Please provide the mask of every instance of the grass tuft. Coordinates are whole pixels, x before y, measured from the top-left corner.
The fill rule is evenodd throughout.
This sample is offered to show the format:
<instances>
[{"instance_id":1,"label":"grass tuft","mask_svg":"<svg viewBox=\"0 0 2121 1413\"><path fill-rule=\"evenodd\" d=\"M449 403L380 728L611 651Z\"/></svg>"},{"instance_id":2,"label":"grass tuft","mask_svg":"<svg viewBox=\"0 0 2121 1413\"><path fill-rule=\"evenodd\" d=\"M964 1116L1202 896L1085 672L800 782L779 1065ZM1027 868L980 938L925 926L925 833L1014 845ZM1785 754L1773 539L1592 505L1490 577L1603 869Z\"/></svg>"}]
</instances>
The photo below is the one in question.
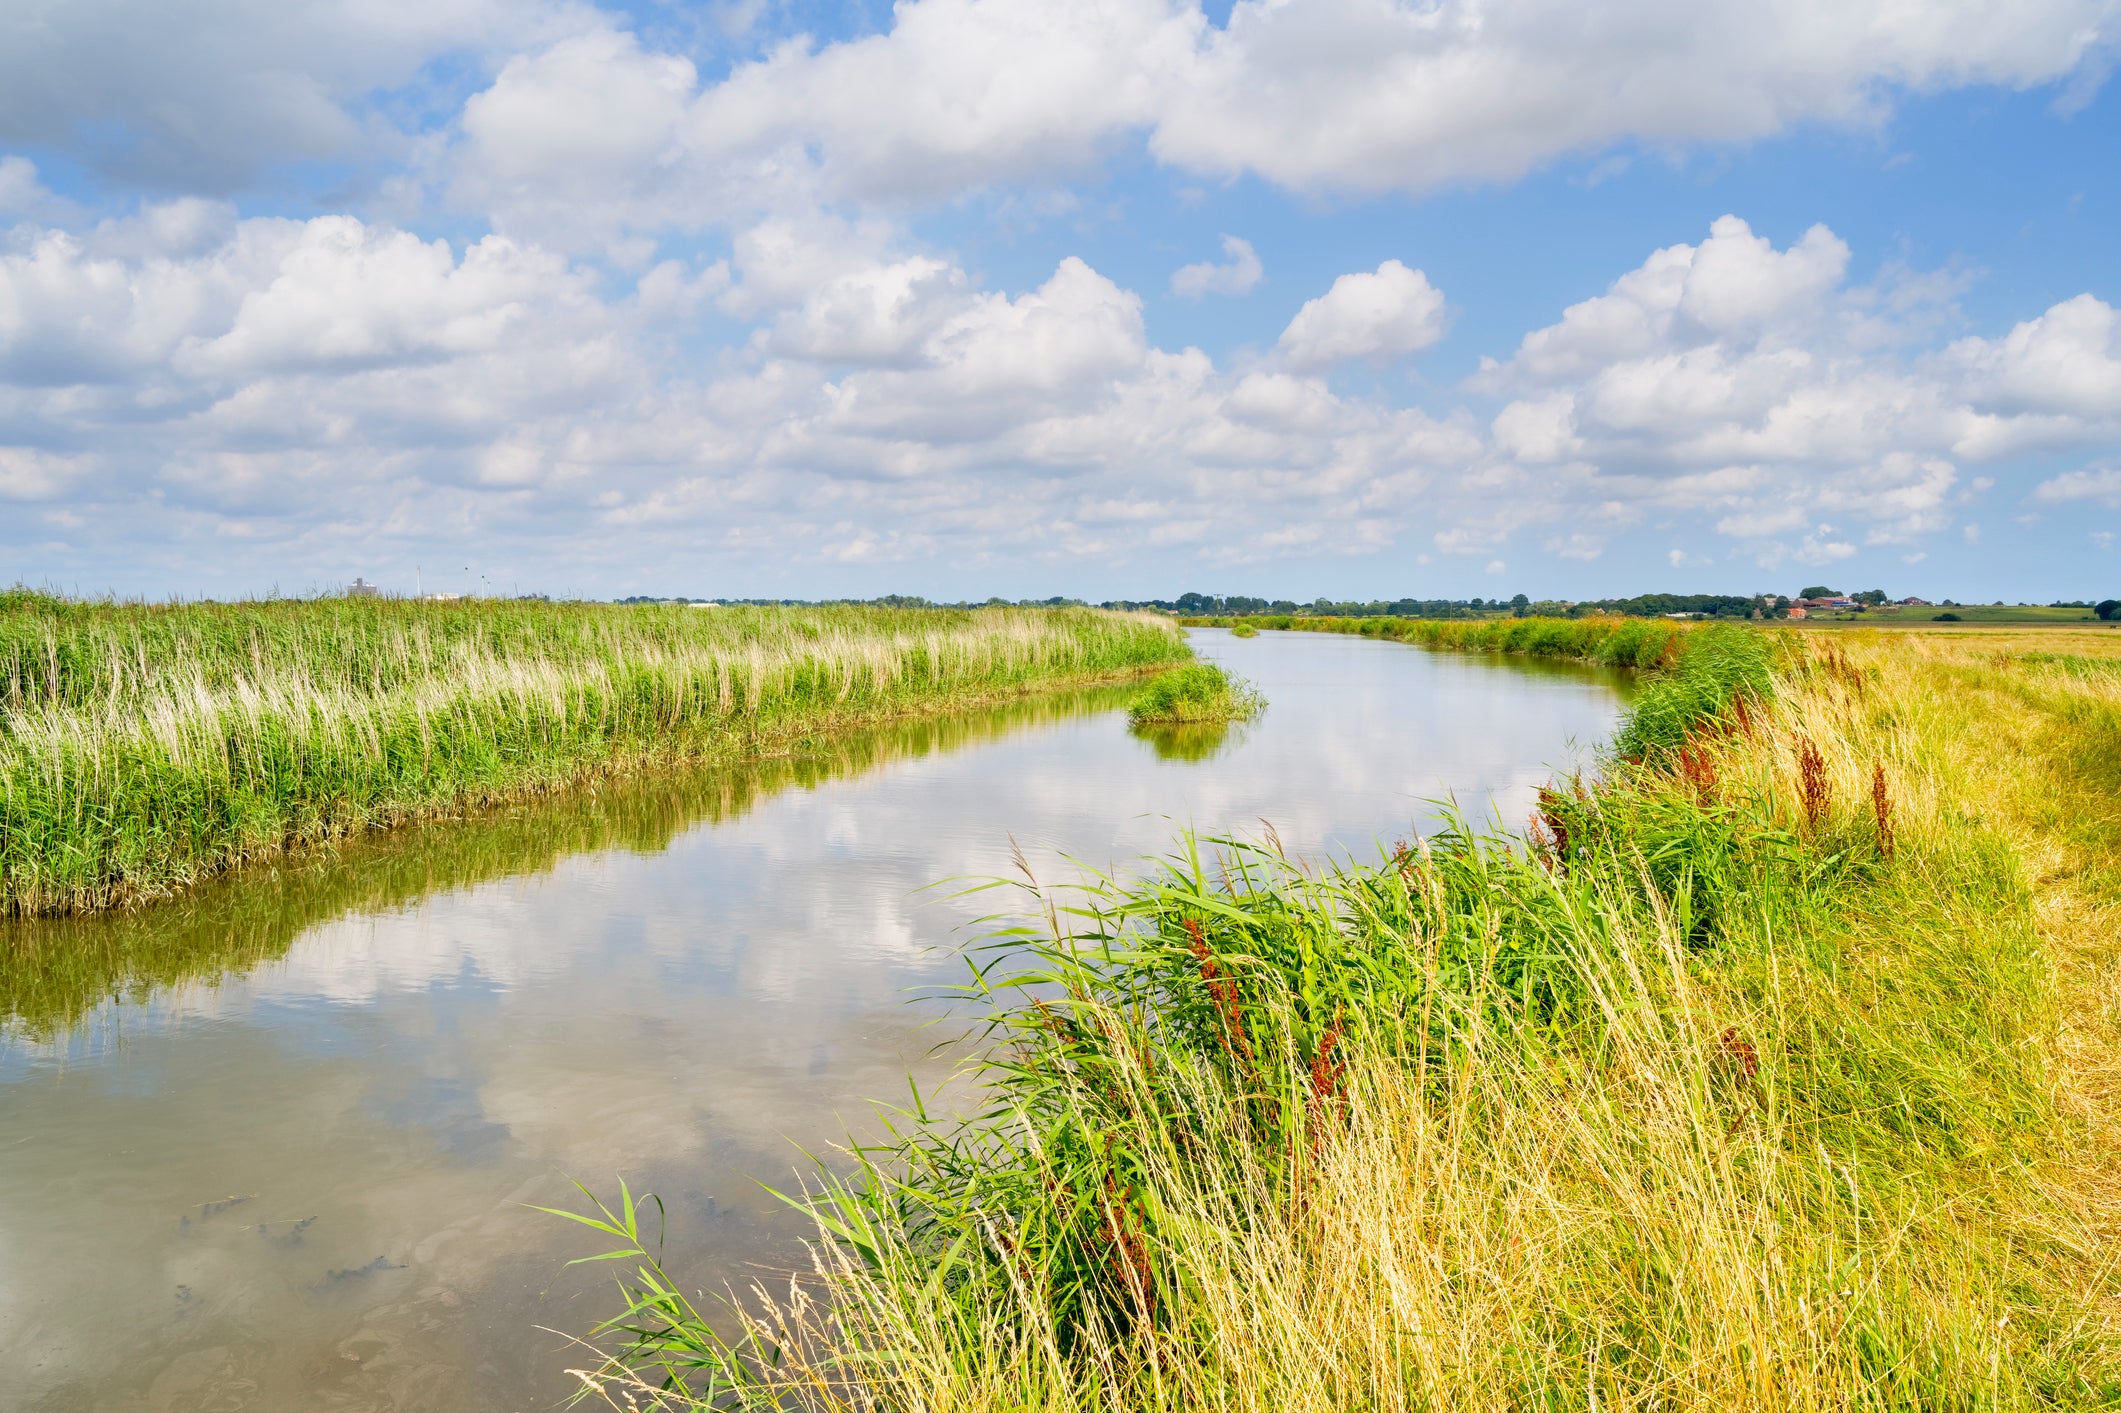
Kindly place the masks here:
<instances>
[{"instance_id":1,"label":"grass tuft","mask_svg":"<svg viewBox=\"0 0 2121 1413\"><path fill-rule=\"evenodd\" d=\"M1135 725L1175 725L1237 722L1255 718L1265 707L1265 698L1243 679L1212 663L1193 663L1160 675L1145 684L1129 706L1129 718Z\"/></svg>"},{"instance_id":2,"label":"grass tuft","mask_svg":"<svg viewBox=\"0 0 2121 1413\"><path fill-rule=\"evenodd\" d=\"M1673 635L1660 650L1659 671L1648 679L1613 742L1613 751L1626 760L1675 761L1694 733L1736 726L1771 689L1772 665L1779 642L1758 630L1734 625L1714 625Z\"/></svg>"}]
</instances>

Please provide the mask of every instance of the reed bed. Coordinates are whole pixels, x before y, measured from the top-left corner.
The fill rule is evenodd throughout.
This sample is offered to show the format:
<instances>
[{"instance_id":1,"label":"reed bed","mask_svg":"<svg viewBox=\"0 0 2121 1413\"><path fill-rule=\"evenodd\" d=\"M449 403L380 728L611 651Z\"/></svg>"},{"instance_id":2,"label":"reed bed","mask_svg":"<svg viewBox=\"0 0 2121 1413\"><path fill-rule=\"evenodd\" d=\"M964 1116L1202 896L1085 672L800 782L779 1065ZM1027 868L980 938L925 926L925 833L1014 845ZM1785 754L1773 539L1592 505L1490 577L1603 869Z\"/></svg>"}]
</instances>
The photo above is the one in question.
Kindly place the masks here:
<instances>
[{"instance_id":1,"label":"reed bed","mask_svg":"<svg viewBox=\"0 0 2121 1413\"><path fill-rule=\"evenodd\" d=\"M2121 895L2121 677L2068 664L1977 660L1924 646L1739 633L1692 636L1597 782L1557 782L1522 833L1486 833L1465 825L1324 871L1244 840L1191 842L1150 874L1027 889L1023 916L982 955L966 1000L984 1018L969 1115L898 1111L892 1136L806 1196L820 1230L811 1271L702 1305L654 1260L634 1197L579 1213L626 1269L607 1362L582 1378L615 1406L880 1410L2041 1409L2121 1406L2121 1164L2115 930Z\"/></svg>"},{"instance_id":2,"label":"reed bed","mask_svg":"<svg viewBox=\"0 0 2121 1413\"><path fill-rule=\"evenodd\" d=\"M92 909L168 892L250 856L539 790L593 773L656 761L754 754L849 724L997 699L1057 684L1126 677L1188 660L1191 654L1166 619L1089 610L619 607L581 604L327 600L160 606L79 604L18 592L0 596L0 910L37 913Z\"/></svg>"},{"instance_id":3,"label":"reed bed","mask_svg":"<svg viewBox=\"0 0 2121 1413\"><path fill-rule=\"evenodd\" d=\"M802 742L801 749L750 760L628 772L516 806L474 811L410 831L371 836L259 861L255 866L202 883L151 908L108 910L62 917L0 917L0 1041L11 1031L46 1042L65 1039L99 1018L106 1003L213 985L280 957L309 928L350 913L378 913L409 906L439 892L548 870L570 856L616 849L653 855L689 828L739 818L770 797L939 753L953 752L1029 728L1123 708L1136 688L1122 683L1038 693L979 708L903 719Z\"/></svg>"},{"instance_id":4,"label":"reed bed","mask_svg":"<svg viewBox=\"0 0 2121 1413\"><path fill-rule=\"evenodd\" d=\"M1181 618L1186 626L1215 626L1250 630L1269 629L1343 634L1408 642L1433 649L1475 653L1498 653L1570 659L1620 668L1657 668L1673 663L1688 627L1676 621L1602 615L1577 619L1527 617L1466 620L1253 615Z\"/></svg>"}]
</instances>

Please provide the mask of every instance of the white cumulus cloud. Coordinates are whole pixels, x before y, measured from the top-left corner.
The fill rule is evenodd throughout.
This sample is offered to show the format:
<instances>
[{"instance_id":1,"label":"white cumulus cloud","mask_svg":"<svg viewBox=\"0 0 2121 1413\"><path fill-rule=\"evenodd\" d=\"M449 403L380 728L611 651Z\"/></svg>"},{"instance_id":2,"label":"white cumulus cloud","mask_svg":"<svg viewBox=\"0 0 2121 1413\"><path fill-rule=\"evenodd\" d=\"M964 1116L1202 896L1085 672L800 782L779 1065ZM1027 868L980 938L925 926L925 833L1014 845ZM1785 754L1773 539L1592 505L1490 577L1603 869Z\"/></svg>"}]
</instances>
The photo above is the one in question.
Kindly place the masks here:
<instances>
[{"instance_id":1,"label":"white cumulus cloud","mask_svg":"<svg viewBox=\"0 0 2121 1413\"><path fill-rule=\"evenodd\" d=\"M1257 286L1263 276L1263 266L1251 244L1240 237L1226 235L1222 239L1225 262L1201 262L1187 265L1174 272L1171 281L1172 291L1182 297L1196 299L1211 294L1238 296L1245 294Z\"/></svg>"},{"instance_id":2,"label":"white cumulus cloud","mask_svg":"<svg viewBox=\"0 0 2121 1413\"><path fill-rule=\"evenodd\" d=\"M2048 502L2094 501L2113 508L2121 508L2121 464L2109 463L2070 471L2044 481L2037 486L2034 493L2036 500Z\"/></svg>"},{"instance_id":3,"label":"white cumulus cloud","mask_svg":"<svg viewBox=\"0 0 2121 1413\"><path fill-rule=\"evenodd\" d=\"M1512 397L1492 423L1495 449L1528 469L1568 461L1590 477L1576 492L1714 514L1719 532L1754 544L1764 557L1827 563L1845 542L1811 537L1795 548L1780 539L1822 509L1863 521L1870 544L1895 543L1945 528L1962 463L1990 461L2027 445L2088 446L2121 436L2121 382L2107 373L2115 348L2115 311L2088 294L2064 302L1997 338L1969 337L1924 354L1919 344L1943 311L1926 304L1923 291L1864 289L1848 284L1849 248L1822 225L1780 250L1736 216L1725 216L1701 243L1661 248L1599 295L1567 308L1558 322L1525 334L1512 358L1485 363L1472 388Z\"/></svg>"},{"instance_id":4,"label":"white cumulus cloud","mask_svg":"<svg viewBox=\"0 0 2121 1413\"><path fill-rule=\"evenodd\" d=\"M1182 0L1106 0L1094 5L1053 5L1040 0L904 0L887 30L829 42L798 34L707 82L686 55L654 52L608 22L524 21L518 51L465 107L454 190L513 231L594 242L590 227L681 228L745 217L796 200L915 204L994 184L1051 182L1092 166L1121 140L1142 140L1160 161L1191 174L1258 177L1291 189L1366 193L1512 178L1559 158L1635 143L1659 146L1753 141L1807 122L1875 124L1897 93L1979 85L2014 87L2096 78L2113 58L2119 0L2032 0L2007 10L1970 0L1909 6L1886 0L1709 0L1690 6L1631 0L1587 7L1558 0L1307 0L1239 0L1220 28ZM492 13L462 0L435 12L434 32L483 36ZM335 100L324 98L316 121L344 125ZM391 28L374 43L392 54L405 44Z\"/></svg>"},{"instance_id":5,"label":"white cumulus cloud","mask_svg":"<svg viewBox=\"0 0 2121 1413\"><path fill-rule=\"evenodd\" d=\"M1383 359L1417 352L1440 341L1447 327L1444 299L1421 270L1411 269L1397 259L1387 259L1375 272L1341 275L1326 293L1305 303L1280 336L1279 347L1288 365L1299 370L1314 370L1352 359Z\"/></svg>"},{"instance_id":6,"label":"white cumulus cloud","mask_svg":"<svg viewBox=\"0 0 2121 1413\"><path fill-rule=\"evenodd\" d=\"M1300 189L1419 190L1449 182L1513 177L1556 157L1629 140L1655 144L1751 140L1805 121L1870 123L1885 111L1884 84L1923 90L1977 82L2025 88L2110 60L2115 9L2110 0L2072 0L2005 7L1969 0L1903 5L1884 0L1712 0L1681 6L1637 0L1588 5L1565 0L1440 0L1417 4L1394 0L1240 0L1225 27L1206 36L1160 110L1150 144L1160 158L1192 170L1251 173Z\"/></svg>"},{"instance_id":7,"label":"white cumulus cloud","mask_svg":"<svg viewBox=\"0 0 2121 1413\"><path fill-rule=\"evenodd\" d=\"M429 64L456 55L477 63L582 27L589 9L560 0L371 0L358 4L289 4L274 0L193 0L182 5L149 0L27 0L0 8L0 146L46 146L150 190L221 194L243 186L271 164L320 159L366 162L401 158L413 140L369 100L379 92L420 85Z\"/></svg>"},{"instance_id":8,"label":"white cumulus cloud","mask_svg":"<svg viewBox=\"0 0 2121 1413\"><path fill-rule=\"evenodd\" d=\"M2017 88L2098 74L2113 58L2117 0L2032 0L2007 10L1970 0L1907 6L1884 0L1712 0L1681 7L1645 0L1586 6L1559 1L1239 0L1221 27L1181 0L1112 0L1074 7L1035 0L905 0L888 30L827 43L799 35L705 83L685 56L647 52L634 36L607 27L557 34L544 48L525 47L466 108L458 190L521 229L612 221L640 227L695 224L801 192L835 199L911 203L996 183L1048 181L1094 164L1121 137L1137 135L1162 162L1191 173L1258 176L1291 189L1372 192L1511 178L1561 157L1632 143L1663 145L1752 141L1809 121L1869 125L1887 113L1892 93L1985 84Z\"/></svg>"}]
</instances>

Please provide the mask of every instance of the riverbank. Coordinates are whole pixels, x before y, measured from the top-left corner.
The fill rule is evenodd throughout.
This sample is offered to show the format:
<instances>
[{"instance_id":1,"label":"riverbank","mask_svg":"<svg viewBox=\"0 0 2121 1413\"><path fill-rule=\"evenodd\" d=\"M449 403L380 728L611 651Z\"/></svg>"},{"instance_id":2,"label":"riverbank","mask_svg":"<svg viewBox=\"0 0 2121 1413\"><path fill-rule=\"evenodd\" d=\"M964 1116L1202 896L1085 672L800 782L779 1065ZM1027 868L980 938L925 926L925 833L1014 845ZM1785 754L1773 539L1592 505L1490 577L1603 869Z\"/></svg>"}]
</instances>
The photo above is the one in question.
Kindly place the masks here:
<instances>
[{"instance_id":1,"label":"riverbank","mask_svg":"<svg viewBox=\"0 0 2121 1413\"><path fill-rule=\"evenodd\" d=\"M758 757L829 731L1158 670L1192 656L1166 619L1089 610L625 607L585 604L320 600L160 606L71 603L16 591L0 598L0 912L41 913L93 910L169 893L248 858L547 790L605 773L687 760Z\"/></svg>"},{"instance_id":2,"label":"riverbank","mask_svg":"<svg viewBox=\"0 0 2121 1413\"><path fill-rule=\"evenodd\" d=\"M1180 625L1332 633L1407 642L1432 649L1476 653L1497 653L1567 659L1623 668L1650 668L1671 663L1687 627L1675 621L1603 615L1577 619L1549 618L1500 618L1480 620L1254 615L1178 618Z\"/></svg>"},{"instance_id":3,"label":"riverbank","mask_svg":"<svg viewBox=\"0 0 2121 1413\"><path fill-rule=\"evenodd\" d=\"M497 879L541 877L574 858L616 850L657 855L690 830L737 820L775 797L1004 739L1023 730L1124 708L1137 686L1123 682L1030 693L982 708L917 715L862 729L836 731L751 761L688 763L603 775L523 801L425 821L417 831L382 831L265 859L204 881L150 908L102 910L63 917L0 917L0 1041L11 1032L44 1042L62 1038L111 1001L137 1003L201 982L226 980L278 960L309 930L349 914L377 915L413 909L442 892L466 890Z\"/></svg>"},{"instance_id":4,"label":"riverbank","mask_svg":"<svg viewBox=\"0 0 2121 1413\"><path fill-rule=\"evenodd\" d=\"M795 1398L807 1407L1180 1409L2112 1407L2121 1397L2121 1033L2112 999L2121 992L2121 661L2091 654L2012 653L1960 639L1731 635L1649 687L1605 781L1550 791L1526 846L1460 829L1321 876L1256 845L1192 844L1156 874L1037 892L975 1000L994 1007L980 1118L963 1127L908 1115L899 1144L864 1154L855 1180L826 1187L815 1277L746 1296L740 1338L724 1341L651 1261L629 1283L636 1340L606 1379L676 1374L692 1391L673 1406Z\"/></svg>"}]
</instances>

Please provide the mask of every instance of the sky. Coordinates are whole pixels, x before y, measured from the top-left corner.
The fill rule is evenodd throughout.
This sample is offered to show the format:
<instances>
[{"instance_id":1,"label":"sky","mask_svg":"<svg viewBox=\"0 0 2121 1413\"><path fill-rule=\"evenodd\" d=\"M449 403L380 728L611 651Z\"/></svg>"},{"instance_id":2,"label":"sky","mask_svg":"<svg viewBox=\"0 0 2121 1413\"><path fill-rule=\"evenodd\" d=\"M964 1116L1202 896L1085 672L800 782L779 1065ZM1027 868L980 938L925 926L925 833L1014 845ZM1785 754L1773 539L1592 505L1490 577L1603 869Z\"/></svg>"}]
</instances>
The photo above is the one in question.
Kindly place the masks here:
<instances>
[{"instance_id":1,"label":"sky","mask_svg":"<svg viewBox=\"0 0 2121 1413\"><path fill-rule=\"evenodd\" d=\"M323 592L361 575L387 589L583 595L1169 598L1185 591L1342 599L1871 589L1969 602L2121 596L2121 144L2121 0L1426 0L902 0L902 4L531 0L13 0L0 11L0 582L152 598Z\"/></svg>"}]
</instances>

